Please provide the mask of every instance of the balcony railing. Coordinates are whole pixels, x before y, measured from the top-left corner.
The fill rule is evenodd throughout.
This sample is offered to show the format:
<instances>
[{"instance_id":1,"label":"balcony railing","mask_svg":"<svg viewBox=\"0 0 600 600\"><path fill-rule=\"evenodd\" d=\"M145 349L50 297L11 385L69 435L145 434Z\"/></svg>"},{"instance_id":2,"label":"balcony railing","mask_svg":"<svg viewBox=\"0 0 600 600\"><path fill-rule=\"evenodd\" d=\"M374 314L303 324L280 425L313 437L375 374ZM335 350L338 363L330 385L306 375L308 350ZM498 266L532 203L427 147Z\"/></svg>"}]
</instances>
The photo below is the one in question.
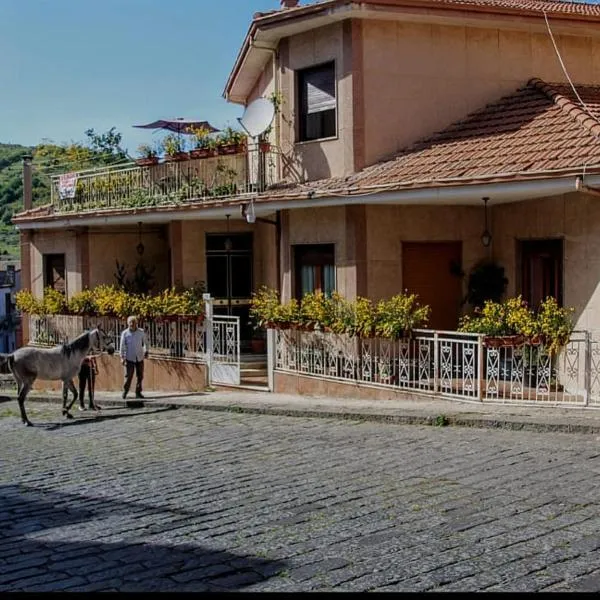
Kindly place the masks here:
<instances>
[{"instance_id":1,"label":"balcony railing","mask_svg":"<svg viewBox=\"0 0 600 600\"><path fill-rule=\"evenodd\" d=\"M188 202L208 202L229 197L243 196L263 192L278 181L278 153L273 149L266 152L251 144L240 153L160 162L154 165L142 166L135 163L129 163L73 173L75 177L75 196L70 198L61 193L59 175L52 176L51 201L55 213L82 212L115 209L148 207L166 205L178 205Z\"/></svg>"},{"instance_id":2,"label":"balcony railing","mask_svg":"<svg viewBox=\"0 0 600 600\"><path fill-rule=\"evenodd\" d=\"M566 346L556 355L550 355L543 346L526 345L515 347L485 347L482 335L446 331L416 330L414 338L409 340L365 339L317 331L277 330L275 334L275 370L379 387L440 395L465 401L487 401L517 404L600 407L600 342L587 332L574 332Z\"/></svg>"}]
</instances>

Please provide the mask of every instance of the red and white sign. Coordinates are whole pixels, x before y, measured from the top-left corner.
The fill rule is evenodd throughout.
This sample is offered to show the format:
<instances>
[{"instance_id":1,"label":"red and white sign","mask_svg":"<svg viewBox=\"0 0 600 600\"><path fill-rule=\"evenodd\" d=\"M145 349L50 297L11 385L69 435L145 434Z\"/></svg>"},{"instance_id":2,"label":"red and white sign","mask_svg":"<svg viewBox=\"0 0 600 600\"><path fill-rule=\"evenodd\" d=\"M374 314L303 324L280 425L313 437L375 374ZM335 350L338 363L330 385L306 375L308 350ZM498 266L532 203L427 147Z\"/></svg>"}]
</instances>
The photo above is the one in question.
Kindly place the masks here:
<instances>
[{"instance_id":1,"label":"red and white sign","mask_svg":"<svg viewBox=\"0 0 600 600\"><path fill-rule=\"evenodd\" d=\"M68 173L66 174L60 175L58 188L60 199L70 199L75 197L76 188L77 180L77 173Z\"/></svg>"}]
</instances>

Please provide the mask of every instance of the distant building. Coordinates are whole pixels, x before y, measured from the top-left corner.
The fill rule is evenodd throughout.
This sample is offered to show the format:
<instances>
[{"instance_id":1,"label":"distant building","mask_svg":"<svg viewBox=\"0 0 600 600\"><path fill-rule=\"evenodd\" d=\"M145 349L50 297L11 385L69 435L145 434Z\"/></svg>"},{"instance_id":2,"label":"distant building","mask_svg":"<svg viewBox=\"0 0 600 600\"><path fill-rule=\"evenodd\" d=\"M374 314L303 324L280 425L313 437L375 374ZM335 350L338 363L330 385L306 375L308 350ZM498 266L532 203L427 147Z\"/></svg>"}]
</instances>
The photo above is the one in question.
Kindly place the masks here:
<instances>
[{"instance_id":1,"label":"distant building","mask_svg":"<svg viewBox=\"0 0 600 600\"><path fill-rule=\"evenodd\" d=\"M21 335L20 317L16 311L15 300L15 294L20 289L21 281L21 271L19 261L13 261L9 263L3 262L0 263L0 352L12 352L22 344Z\"/></svg>"}]
</instances>

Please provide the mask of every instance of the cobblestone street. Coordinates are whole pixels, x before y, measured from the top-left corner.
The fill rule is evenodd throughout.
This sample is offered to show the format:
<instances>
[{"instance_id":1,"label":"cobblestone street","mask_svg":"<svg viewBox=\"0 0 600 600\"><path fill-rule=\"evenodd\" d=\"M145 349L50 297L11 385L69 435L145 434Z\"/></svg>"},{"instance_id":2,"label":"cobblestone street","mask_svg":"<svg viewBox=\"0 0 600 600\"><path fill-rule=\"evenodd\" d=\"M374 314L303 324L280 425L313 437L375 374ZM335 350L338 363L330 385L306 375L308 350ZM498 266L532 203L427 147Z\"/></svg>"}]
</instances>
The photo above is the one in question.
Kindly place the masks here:
<instances>
[{"instance_id":1,"label":"cobblestone street","mask_svg":"<svg viewBox=\"0 0 600 600\"><path fill-rule=\"evenodd\" d=\"M166 408L106 408L100 416L78 412L74 421L62 421L58 405L30 403L27 410L36 428L22 426L15 403L0 405L0 591L317 591L600 591L600 442L597 435L551 433L375 423L328 418L288 417Z\"/></svg>"}]
</instances>

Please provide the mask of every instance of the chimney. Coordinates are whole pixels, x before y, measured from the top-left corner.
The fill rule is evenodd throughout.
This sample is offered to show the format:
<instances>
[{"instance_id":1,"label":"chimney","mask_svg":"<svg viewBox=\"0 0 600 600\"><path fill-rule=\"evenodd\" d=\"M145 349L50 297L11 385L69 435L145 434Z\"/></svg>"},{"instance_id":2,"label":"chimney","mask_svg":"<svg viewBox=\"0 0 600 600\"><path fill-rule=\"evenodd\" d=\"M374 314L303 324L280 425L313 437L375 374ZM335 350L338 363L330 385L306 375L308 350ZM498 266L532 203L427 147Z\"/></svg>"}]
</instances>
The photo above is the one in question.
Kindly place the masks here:
<instances>
[{"instance_id":1,"label":"chimney","mask_svg":"<svg viewBox=\"0 0 600 600\"><path fill-rule=\"evenodd\" d=\"M297 6L299 1L300 0L280 0L280 5L282 9L293 8Z\"/></svg>"},{"instance_id":2,"label":"chimney","mask_svg":"<svg viewBox=\"0 0 600 600\"><path fill-rule=\"evenodd\" d=\"M30 156L23 156L23 209L28 210L32 208L32 167L31 163L32 157Z\"/></svg>"}]
</instances>

